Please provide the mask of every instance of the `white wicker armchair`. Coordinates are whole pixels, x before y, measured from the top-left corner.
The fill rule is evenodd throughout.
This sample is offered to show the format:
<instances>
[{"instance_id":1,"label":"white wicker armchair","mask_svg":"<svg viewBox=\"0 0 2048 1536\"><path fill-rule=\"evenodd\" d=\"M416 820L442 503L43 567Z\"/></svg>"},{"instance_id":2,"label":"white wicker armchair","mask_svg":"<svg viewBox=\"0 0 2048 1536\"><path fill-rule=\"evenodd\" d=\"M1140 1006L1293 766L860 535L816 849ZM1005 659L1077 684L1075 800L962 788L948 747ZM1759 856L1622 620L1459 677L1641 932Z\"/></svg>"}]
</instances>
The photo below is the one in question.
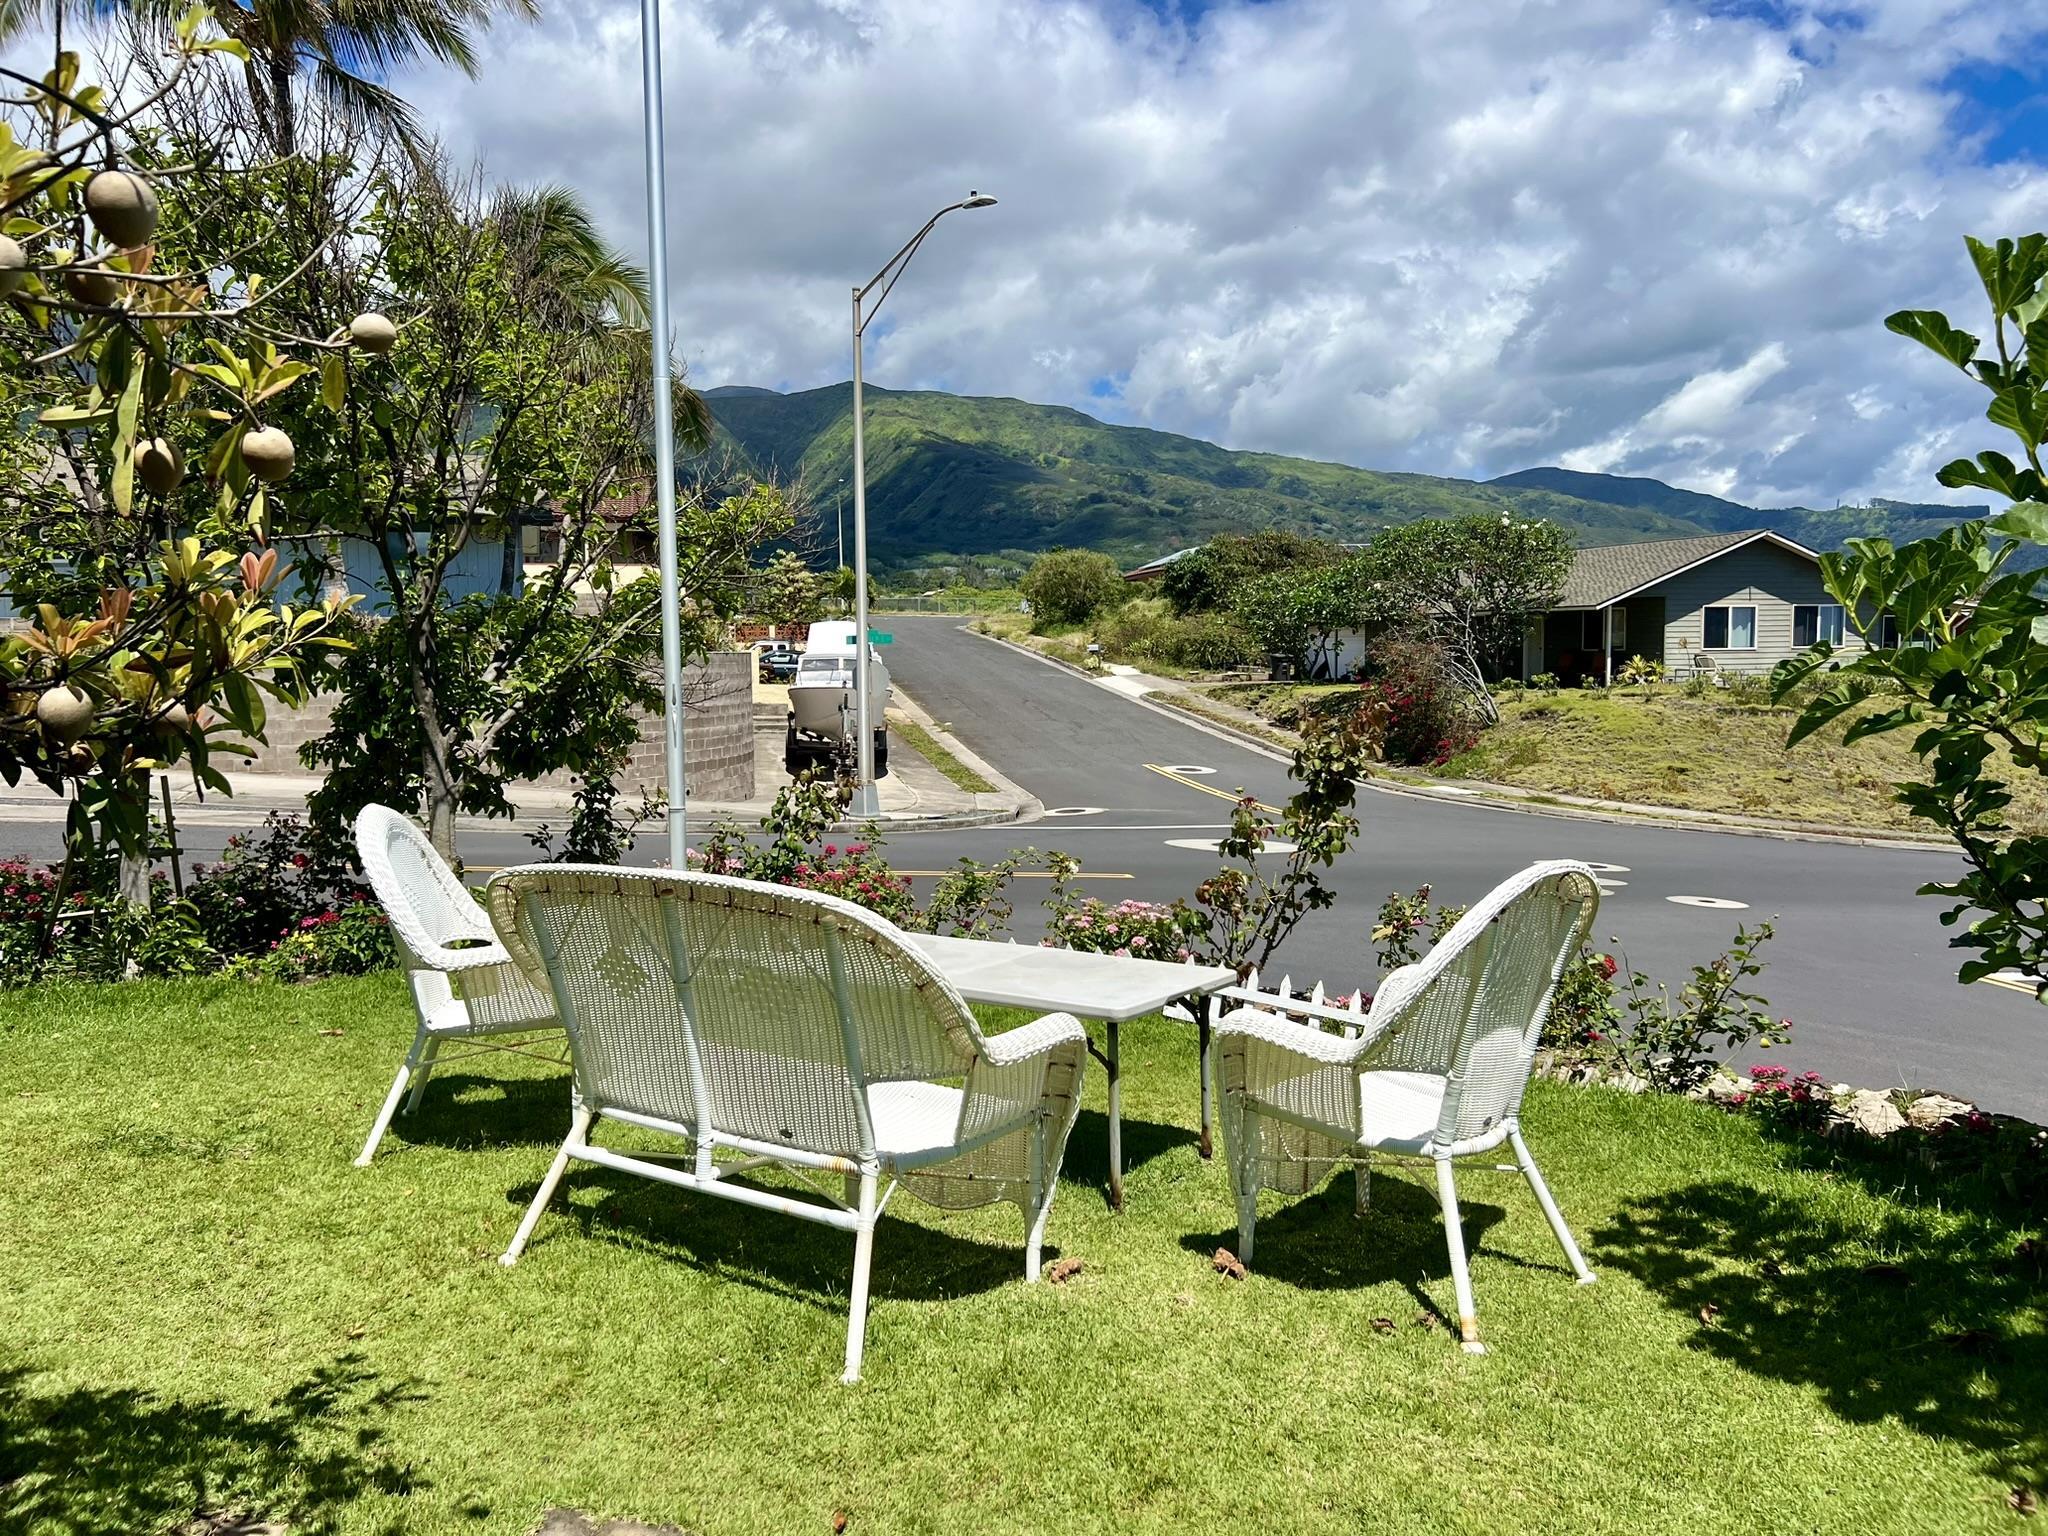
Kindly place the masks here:
<instances>
[{"instance_id":1,"label":"white wicker armchair","mask_svg":"<svg viewBox=\"0 0 2048 1536\"><path fill-rule=\"evenodd\" d=\"M1262 1009L1238 1009L1216 1025L1215 1071L1225 1150L1238 1210L1240 1257L1250 1263L1260 1188L1304 1194L1340 1163L1356 1164L1360 1210L1368 1197L1369 1155L1376 1151L1435 1162L1463 1347L1481 1353L1452 1167L1454 1160L1486 1153L1507 1142L1536 1198L1580 1284L1594 1281L1523 1140L1518 1116L1542 1026L1563 967L1579 953L1597 911L1598 887L1590 868L1575 861L1541 863L1508 879L1470 910L1420 962L1393 971L1382 984L1360 1034L1337 1036Z\"/></svg>"},{"instance_id":2,"label":"white wicker armchair","mask_svg":"<svg viewBox=\"0 0 2048 1536\"><path fill-rule=\"evenodd\" d=\"M390 807L373 804L361 811L354 826L358 855L367 880L387 914L414 999L417 1022L416 1034L355 1164L368 1167L403 1098L407 1114L415 1110L435 1065L491 1049L531 1054L542 1037L551 1036L557 1049L562 1042L552 996L529 985L497 940L483 910L413 822ZM459 1054L442 1055L444 1043L464 1042Z\"/></svg>"},{"instance_id":3,"label":"white wicker armchair","mask_svg":"<svg viewBox=\"0 0 2048 1536\"><path fill-rule=\"evenodd\" d=\"M514 960L535 980L550 985L571 1042L575 1070L572 1127L502 1261L515 1263L571 1160L584 1161L850 1231L856 1236L844 1381L860 1377L875 1225L898 1185L936 1206L961 1209L1007 1199L1020 1206L1026 1225L1025 1279L1038 1279L1040 1250L1066 1141L1077 1112L1088 1038L1074 1017L1055 1013L988 1040L957 993L898 929L837 897L719 876L543 864L501 872L486 890L491 917ZM671 1134L692 1144L688 1162L659 1162L593 1145L590 1133L600 1120ZM837 1191L812 1183L821 1200L800 1199L732 1180L732 1175L770 1163L810 1179L837 1174Z\"/></svg>"}]
</instances>

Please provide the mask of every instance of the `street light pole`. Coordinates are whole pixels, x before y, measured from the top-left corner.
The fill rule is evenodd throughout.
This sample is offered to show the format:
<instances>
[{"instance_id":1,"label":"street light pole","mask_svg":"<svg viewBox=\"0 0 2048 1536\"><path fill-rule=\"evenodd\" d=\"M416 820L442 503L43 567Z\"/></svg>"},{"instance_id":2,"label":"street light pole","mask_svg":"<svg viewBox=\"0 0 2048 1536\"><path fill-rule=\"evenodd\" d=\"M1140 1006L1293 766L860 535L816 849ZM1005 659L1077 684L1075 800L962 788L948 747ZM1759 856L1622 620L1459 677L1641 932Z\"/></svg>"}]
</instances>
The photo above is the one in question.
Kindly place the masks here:
<instances>
[{"instance_id":1,"label":"street light pole","mask_svg":"<svg viewBox=\"0 0 2048 1536\"><path fill-rule=\"evenodd\" d=\"M868 682L869 631L863 401L863 334L867 326L924 240L944 215L963 209L979 209L995 205L996 199L971 190L968 197L937 211L867 284L852 289L852 385L855 552L855 677L858 780L851 814L870 817L879 813L879 800L874 781L874 743L870 717Z\"/></svg>"},{"instance_id":2,"label":"street light pole","mask_svg":"<svg viewBox=\"0 0 2048 1536\"><path fill-rule=\"evenodd\" d=\"M656 454L660 595L669 865L681 871L687 865L687 807L673 420L669 335L662 74L658 0L641 0L646 181L650 244L650 332L652 351L652 404Z\"/></svg>"}]
</instances>

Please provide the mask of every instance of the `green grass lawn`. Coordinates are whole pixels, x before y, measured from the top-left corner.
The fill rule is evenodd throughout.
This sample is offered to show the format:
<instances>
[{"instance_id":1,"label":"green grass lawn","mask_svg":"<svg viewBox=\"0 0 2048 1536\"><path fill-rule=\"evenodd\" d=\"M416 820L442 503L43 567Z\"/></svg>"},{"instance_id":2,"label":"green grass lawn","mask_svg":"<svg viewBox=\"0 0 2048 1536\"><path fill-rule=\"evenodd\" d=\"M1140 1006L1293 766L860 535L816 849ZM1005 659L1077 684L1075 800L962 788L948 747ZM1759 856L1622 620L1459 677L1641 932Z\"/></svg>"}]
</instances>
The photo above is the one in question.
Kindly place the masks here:
<instances>
[{"instance_id":1,"label":"green grass lawn","mask_svg":"<svg viewBox=\"0 0 2048 1536\"><path fill-rule=\"evenodd\" d=\"M1222 1170L1196 1156L1194 1052L1187 1030L1155 1019L1126 1031L1128 1215L1107 1214L1099 1075L1074 1139L1049 1241L1086 1268L1063 1286L1019 1284L1019 1224L1009 1208L948 1220L904 1197L880 1229L865 1383L838 1386L852 1243L837 1233L597 1170L574 1172L517 1269L495 1263L567 1123L566 1076L539 1063L461 1064L439 1078L369 1171L349 1163L411 1030L396 976L295 988L221 982L45 989L0 997L0 1246L0 1531L143 1532L176 1527L197 1509L271 1511L298 1531L526 1533L551 1503L719 1533L894 1532L1976 1531L2016 1527L2007 1489L2048 1481L2048 1280L2021 1227L1981 1201L1766 1140L1752 1123L1681 1102L1537 1084L1528 1133L1602 1283L1573 1287L1533 1201L1516 1181L1475 1171L1463 1180L1486 1357L1465 1357L1438 1326L1450 1289L1433 1199L1413 1172L1382 1172L1368 1220L1354 1220L1349 1179L1264 1215L1257 1270L1241 1283L1213 1272L1212 1251L1234 1240Z\"/></svg>"}]
</instances>

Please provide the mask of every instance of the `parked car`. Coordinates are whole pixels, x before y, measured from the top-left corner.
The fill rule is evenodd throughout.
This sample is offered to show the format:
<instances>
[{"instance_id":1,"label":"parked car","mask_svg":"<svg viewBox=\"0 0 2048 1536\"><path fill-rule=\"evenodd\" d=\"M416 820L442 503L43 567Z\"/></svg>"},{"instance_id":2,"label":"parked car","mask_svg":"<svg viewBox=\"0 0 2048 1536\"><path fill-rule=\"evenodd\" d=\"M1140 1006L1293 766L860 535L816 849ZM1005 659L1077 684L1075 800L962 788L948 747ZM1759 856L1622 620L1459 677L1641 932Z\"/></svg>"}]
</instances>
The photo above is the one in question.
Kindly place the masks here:
<instances>
[{"instance_id":1,"label":"parked car","mask_svg":"<svg viewBox=\"0 0 2048 1536\"><path fill-rule=\"evenodd\" d=\"M773 642L756 650L759 678L765 682L788 682L796 675L799 662L798 653L786 642Z\"/></svg>"}]
</instances>

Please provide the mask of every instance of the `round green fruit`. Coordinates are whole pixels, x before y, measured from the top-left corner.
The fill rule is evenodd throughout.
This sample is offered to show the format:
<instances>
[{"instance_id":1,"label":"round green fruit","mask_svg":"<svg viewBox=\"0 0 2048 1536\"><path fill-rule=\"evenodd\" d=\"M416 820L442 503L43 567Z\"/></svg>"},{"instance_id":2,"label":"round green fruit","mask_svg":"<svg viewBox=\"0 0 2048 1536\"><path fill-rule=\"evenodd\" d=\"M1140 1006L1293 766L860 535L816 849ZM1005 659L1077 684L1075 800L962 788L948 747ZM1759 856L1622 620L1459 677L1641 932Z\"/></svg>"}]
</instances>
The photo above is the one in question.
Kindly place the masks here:
<instances>
[{"instance_id":1,"label":"round green fruit","mask_svg":"<svg viewBox=\"0 0 2048 1536\"><path fill-rule=\"evenodd\" d=\"M147 180L131 171L105 170L94 175L87 184L84 195L86 211L100 234L116 247L125 250L148 244L156 231L160 211L157 195Z\"/></svg>"},{"instance_id":2,"label":"round green fruit","mask_svg":"<svg viewBox=\"0 0 2048 1536\"><path fill-rule=\"evenodd\" d=\"M243 462L256 479L267 484L279 483L291 473L295 459L295 448L289 436L278 427L263 427L245 433L241 441L240 450Z\"/></svg>"}]
</instances>

